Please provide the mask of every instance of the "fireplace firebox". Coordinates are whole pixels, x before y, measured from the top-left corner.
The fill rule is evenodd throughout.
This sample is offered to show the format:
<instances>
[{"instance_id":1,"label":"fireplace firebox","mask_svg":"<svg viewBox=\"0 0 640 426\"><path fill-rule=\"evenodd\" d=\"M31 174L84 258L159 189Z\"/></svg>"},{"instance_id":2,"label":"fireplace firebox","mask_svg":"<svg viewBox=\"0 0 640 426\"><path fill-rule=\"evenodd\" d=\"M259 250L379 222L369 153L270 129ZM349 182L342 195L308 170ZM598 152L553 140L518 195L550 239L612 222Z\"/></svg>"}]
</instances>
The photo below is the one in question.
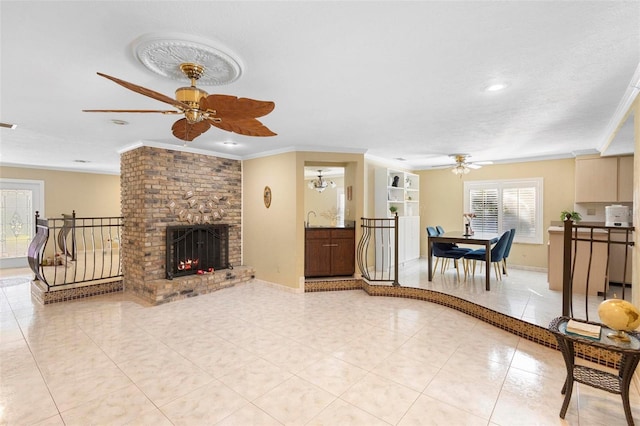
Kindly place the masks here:
<instances>
[{"instance_id":1,"label":"fireplace firebox","mask_svg":"<svg viewBox=\"0 0 640 426\"><path fill-rule=\"evenodd\" d=\"M216 270L229 268L229 224L220 224L218 225L168 226L166 233L166 279L187 275L208 273Z\"/></svg>"}]
</instances>

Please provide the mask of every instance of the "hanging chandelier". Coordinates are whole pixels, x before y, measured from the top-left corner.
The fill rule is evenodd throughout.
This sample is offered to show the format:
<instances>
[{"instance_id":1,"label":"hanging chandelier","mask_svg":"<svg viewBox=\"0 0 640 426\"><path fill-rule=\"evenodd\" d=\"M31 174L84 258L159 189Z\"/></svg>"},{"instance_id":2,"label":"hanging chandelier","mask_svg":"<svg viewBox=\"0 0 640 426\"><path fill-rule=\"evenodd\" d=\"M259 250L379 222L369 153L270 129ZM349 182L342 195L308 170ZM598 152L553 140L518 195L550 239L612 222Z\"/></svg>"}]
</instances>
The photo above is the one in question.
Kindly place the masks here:
<instances>
[{"instance_id":1,"label":"hanging chandelier","mask_svg":"<svg viewBox=\"0 0 640 426\"><path fill-rule=\"evenodd\" d=\"M321 193L328 187L335 188L336 184L332 181L328 181L323 179L322 174L322 170L318 170L318 179L311 179L308 184L308 187L317 191Z\"/></svg>"}]
</instances>

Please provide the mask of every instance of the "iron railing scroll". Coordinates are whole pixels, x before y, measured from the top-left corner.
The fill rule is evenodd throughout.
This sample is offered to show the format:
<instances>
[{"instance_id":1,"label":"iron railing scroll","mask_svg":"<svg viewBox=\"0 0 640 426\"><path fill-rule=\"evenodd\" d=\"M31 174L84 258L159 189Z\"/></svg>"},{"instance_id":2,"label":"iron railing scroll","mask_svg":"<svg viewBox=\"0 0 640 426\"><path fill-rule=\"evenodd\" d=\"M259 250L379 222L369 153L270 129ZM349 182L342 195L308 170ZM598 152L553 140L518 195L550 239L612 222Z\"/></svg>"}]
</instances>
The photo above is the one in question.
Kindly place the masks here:
<instances>
[{"instance_id":1,"label":"iron railing scroll","mask_svg":"<svg viewBox=\"0 0 640 426\"><path fill-rule=\"evenodd\" d=\"M590 285L597 285L597 294L606 300L609 287L609 272L612 246L620 245L624 246L622 283L620 293L616 296L625 299L625 291L628 284L627 279L628 274L627 267L630 256L630 249L634 246L633 235L634 227L619 227L599 225L583 224L575 225L571 219L571 215L567 214L564 221L563 246L563 278L562 301L562 316L575 317L575 313L573 305L573 293L574 283L578 274L576 270L578 253L582 256L586 256L586 262L580 262L586 265L586 276L584 286L585 319L589 322L589 302L588 298ZM591 274L592 266L595 261L594 256L594 247L606 243L606 253L604 282L593 282ZM578 242L584 243L588 249L588 253L584 255L584 250L578 250Z\"/></svg>"},{"instance_id":2,"label":"iron railing scroll","mask_svg":"<svg viewBox=\"0 0 640 426\"><path fill-rule=\"evenodd\" d=\"M393 218L361 218L362 235L358 244L357 251L357 259L358 265L363 277L367 280L372 282L379 281L391 282L393 286L399 286L398 273L399 258L398 255L398 240L399 236L398 229L398 217L396 213Z\"/></svg>"},{"instance_id":3,"label":"iron railing scroll","mask_svg":"<svg viewBox=\"0 0 640 426\"><path fill-rule=\"evenodd\" d=\"M68 288L78 284L92 284L113 281L122 277L122 266L120 246L123 225L121 217L77 218L74 210L71 214L63 214L61 218L41 219L36 211L36 233L28 248L28 263L36 278L49 288Z\"/></svg>"}]
</instances>

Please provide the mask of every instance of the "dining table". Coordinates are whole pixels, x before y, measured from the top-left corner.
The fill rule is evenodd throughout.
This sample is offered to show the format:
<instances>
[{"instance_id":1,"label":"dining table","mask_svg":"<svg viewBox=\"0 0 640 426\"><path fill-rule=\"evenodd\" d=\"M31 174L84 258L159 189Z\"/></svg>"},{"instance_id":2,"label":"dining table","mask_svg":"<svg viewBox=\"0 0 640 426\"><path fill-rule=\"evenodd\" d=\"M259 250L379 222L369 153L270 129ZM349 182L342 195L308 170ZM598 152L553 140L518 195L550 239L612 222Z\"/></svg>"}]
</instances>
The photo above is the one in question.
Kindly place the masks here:
<instances>
[{"instance_id":1,"label":"dining table","mask_svg":"<svg viewBox=\"0 0 640 426\"><path fill-rule=\"evenodd\" d=\"M475 233L468 235L461 231L451 231L435 236L428 236L428 281L432 281L433 277L432 262L432 253L433 243L447 243L473 245L485 246L485 289L490 292L491 252L491 245L496 242L498 238L498 234L492 233Z\"/></svg>"}]
</instances>

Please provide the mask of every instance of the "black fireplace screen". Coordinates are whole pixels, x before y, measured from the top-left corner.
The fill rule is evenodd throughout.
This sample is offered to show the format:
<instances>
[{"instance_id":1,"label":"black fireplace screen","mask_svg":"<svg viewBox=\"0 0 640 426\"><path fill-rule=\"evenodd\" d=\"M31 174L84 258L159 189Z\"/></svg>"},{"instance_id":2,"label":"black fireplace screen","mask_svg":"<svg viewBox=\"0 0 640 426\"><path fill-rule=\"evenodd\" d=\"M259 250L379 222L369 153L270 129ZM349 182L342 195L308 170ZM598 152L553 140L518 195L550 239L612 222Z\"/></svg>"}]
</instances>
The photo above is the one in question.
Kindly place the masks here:
<instances>
[{"instance_id":1,"label":"black fireplace screen","mask_svg":"<svg viewBox=\"0 0 640 426\"><path fill-rule=\"evenodd\" d=\"M167 279L188 275L209 273L219 269L225 269L229 267L228 229L229 225L225 224L215 225L178 226L167 226L166 243L166 273Z\"/></svg>"}]
</instances>

